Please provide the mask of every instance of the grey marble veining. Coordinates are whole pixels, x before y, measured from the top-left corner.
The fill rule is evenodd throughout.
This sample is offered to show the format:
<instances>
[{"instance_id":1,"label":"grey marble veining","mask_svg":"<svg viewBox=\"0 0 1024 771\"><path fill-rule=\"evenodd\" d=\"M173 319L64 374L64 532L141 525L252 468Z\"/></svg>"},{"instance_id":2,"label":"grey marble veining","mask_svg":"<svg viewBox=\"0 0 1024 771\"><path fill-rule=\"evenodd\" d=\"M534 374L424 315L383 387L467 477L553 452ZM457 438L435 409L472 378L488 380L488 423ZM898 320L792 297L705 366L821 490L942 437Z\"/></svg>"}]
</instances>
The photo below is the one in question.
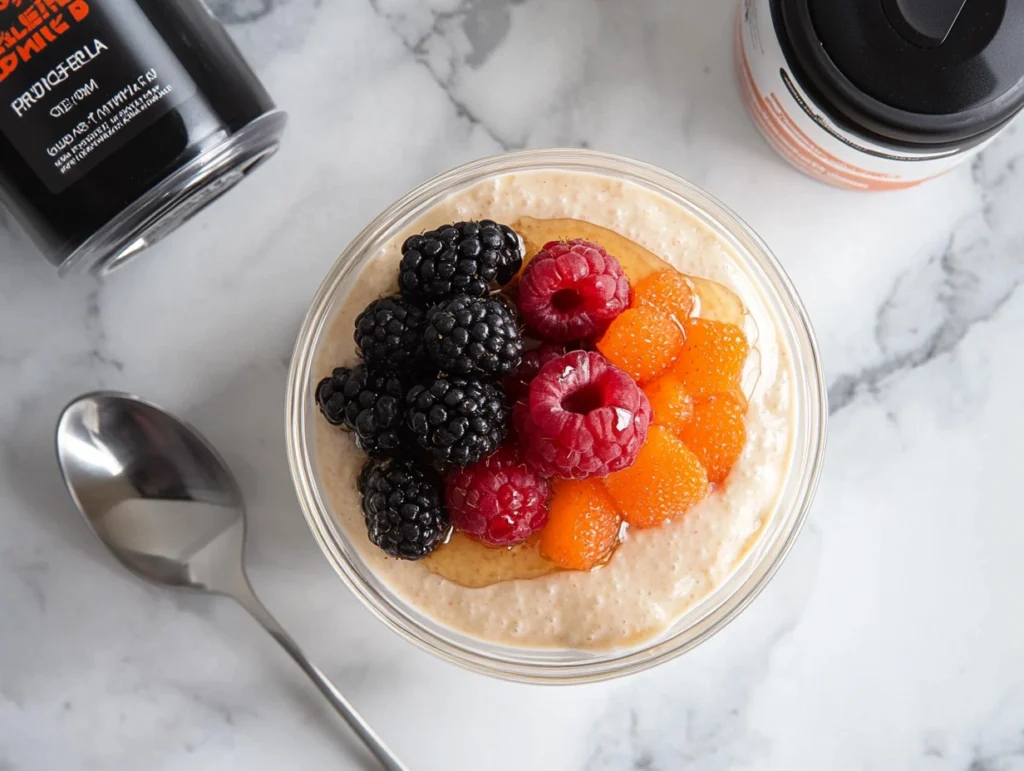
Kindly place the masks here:
<instances>
[{"instance_id":1,"label":"grey marble veining","mask_svg":"<svg viewBox=\"0 0 1024 771\"><path fill-rule=\"evenodd\" d=\"M1024 768L1024 615L1021 611L1024 529L1018 481L1024 422L1020 330L1024 329L1024 124L1018 122L973 163L917 189L869 196L829 189L798 175L772 154L745 117L730 64L733 3L653 0L209 0L292 119L283 149L274 161L134 266L106 281L57 279L0 211L0 727L1 771L204 771L208 769L361 768L362 756L298 673L238 610L215 601L165 593L129 580L92 542L59 484L50 435L60 407L78 392L105 386L140 392L194 421L224 451L251 503L253 581L270 606L414 769L729 771L803 770L1020 771ZM591 146L656 163L709 189L744 217L777 253L803 295L819 335L833 411L825 474L811 520L786 563L761 597L724 632L679 660L623 681L555 691L500 683L457 670L401 642L361 608L325 564L302 522L286 468L282 416L287 363L306 304L341 247L381 208L416 183L457 163L507 149L555 145Z\"/></svg>"},{"instance_id":2,"label":"grey marble veining","mask_svg":"<svg viewBox=\"0 0 1024 771\"><path fill-rule=\"evenodd\" d=\"M896 276L887 296L877 309L874 337L883 358L855 373L837 376L830 388L830 407L834 412L848 405L859 388L875 389L888 377L903 370L920 367L941 354L954 350L974 324L989 320L1014 294L1024 279L1024 229L1019 220L1019 202L1024 195L1024 178L1016 172L1023 153L1017 140L1022 131L1016 126L994 147L971 163L972 177L978 192L978 205L953 223L944 243L935 246L922 263Z\"/></svg>"}]
</instances>

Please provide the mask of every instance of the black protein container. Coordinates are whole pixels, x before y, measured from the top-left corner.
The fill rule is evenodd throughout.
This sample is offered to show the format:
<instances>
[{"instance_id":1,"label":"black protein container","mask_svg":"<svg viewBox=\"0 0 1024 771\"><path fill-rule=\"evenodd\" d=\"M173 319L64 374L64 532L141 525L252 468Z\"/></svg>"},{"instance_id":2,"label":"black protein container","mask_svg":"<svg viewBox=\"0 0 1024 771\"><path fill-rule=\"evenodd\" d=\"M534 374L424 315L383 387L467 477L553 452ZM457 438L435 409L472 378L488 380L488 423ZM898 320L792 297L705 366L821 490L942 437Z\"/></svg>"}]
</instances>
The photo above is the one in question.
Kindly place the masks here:
<instances>
[{"instance_id":1,"label":"black protein container","mask_svg":"<svg viewBox=\"0 0 1024 771\"><path fill-rule=\"evenodd\" d=\"M737 46L739 76L750 113L769 142L799 169L830 183L855 189L876 190L906 187L936 176L963 161L986 144L1024 108L1024 0L744 0L739 15Z\"/></svg>"},{"instance_id":2,"label":"black protein container","mask_svg":"<svg viewBox=\"0 0 1024 771\"><path fill-rule=\"evenodd\" d=\"M0 203L13 211L44 256L62 271L108 272L144 250L234 185L277 148L285 120L216 19L199 0L0 0Z\"/></svg>"}]
</instances>

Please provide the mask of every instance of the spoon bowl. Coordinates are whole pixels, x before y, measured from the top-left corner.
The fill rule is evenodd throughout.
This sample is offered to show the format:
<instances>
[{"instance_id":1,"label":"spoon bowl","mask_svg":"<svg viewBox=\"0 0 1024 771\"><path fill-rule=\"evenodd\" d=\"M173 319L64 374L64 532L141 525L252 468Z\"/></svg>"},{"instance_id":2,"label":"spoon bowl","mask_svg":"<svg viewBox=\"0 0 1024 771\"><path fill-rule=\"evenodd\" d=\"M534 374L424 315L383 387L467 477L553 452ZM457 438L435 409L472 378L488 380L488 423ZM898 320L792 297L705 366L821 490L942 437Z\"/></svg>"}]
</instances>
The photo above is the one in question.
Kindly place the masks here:
<instances>
[{"instance_id":1,"label":"spoon bowl","mask_svg":"<svg viewBox=\"0 0 1024 771\"><path fill-rule=\"evenodd\" d=\"M57 458L69 493L96 535L125 567L138 576L157 585L229 596L243 606L284 647L387 771L408 771L321 671L306 658L299 647L256 597L244 571L245 507L239 487L223 459L198 432L161 409L133 396L111 392L99 392L81 396L65 408L56 427Z\"/></svg>"},{"instance_id":2,"label":"spoon bowl","mask_svg":"<svg viewBox=\"0 0 1024 771\"><path fill-rule=\"evenodd\" d=\"M244 500L223 459L197 432L155 406L135 398L113 393L96 393L79 398L64 411L58 425L57 455L69 491L92 529L126 568L151 583L229 595L237 586L245 535Z\"/></svg>"}]
</instances>

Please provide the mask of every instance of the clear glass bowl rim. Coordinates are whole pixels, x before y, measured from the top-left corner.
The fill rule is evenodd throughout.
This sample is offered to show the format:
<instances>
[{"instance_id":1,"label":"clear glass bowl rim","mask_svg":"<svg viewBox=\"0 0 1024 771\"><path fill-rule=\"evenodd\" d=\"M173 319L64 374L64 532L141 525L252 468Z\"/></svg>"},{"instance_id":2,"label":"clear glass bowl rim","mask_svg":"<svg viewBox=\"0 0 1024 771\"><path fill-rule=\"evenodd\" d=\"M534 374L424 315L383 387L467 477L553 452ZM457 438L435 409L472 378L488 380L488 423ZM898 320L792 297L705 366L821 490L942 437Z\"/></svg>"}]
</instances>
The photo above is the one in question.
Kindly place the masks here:
<instances>
[{"instance_id":1,"label":"clear glass bowl rim","mask_svg":"<svg viewBox=\"0 0 1024 771\"><path fill-rule=\"evenodd\" d=\"M303 512L314 538L338 575L368 609L394 631L417 646L464 668L504 679L537 684L575 684L608 679L642 671L686 652L721 630L757 597L782 563L798 537L814 497L824 457L828 409L827 396L817 343L806 311L789 277L765 243L732 211L698 187L661 168L624 157L589 150L556 148L505 153L464 164L425 182L384 210L342 252L320 285L303 322L292 357L288 380L285 421L289 466ZM351 267L365 259L372 244L374 253L384 233L450 194L452 190L504 172L564 169L604 173L637 182L704 215L732 237L732 246L760 272L759 283L780 305L799 340L794 363L799 387L802 365L805 374L804 397L808 399L806 425L801 428L810 457L793 459L793 469L802 475L791 524L775 538L741 586L711 608L693 624L666 638L655 638L646 645L602 660L552 664L511 661L482 652L486 641L459 643L446 639L395 608L381 597L344 555L328 522L333 515L322 506L315 493L313 443L306 430L316 343L338 289Z\"/></svg>"}]
</instances>

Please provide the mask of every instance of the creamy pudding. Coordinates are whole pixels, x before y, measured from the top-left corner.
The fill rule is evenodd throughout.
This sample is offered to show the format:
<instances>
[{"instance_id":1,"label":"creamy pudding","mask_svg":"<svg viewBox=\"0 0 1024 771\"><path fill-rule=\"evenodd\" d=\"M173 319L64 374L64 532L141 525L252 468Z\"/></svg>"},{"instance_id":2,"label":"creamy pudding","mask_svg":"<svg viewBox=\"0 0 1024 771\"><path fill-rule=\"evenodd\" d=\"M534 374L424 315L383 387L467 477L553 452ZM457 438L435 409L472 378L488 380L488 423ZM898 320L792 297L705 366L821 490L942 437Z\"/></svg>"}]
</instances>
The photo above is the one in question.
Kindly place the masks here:
<instances>
[{"instance_id":1,"label":"creamy pudding","mask_svg":"<svg viewBox=\"0 0 1024 771\"><path fill-rule=\"evenodd\" d=\"M752 348L744 381L746 441L728 476L702 500L673 521L647 529L628 527L607 562L589 571L555 569L536 553L532 540L499 557L500 564L454 572L444 564L458 549L468 561L480 559L481 551L459 534L426 559L411 562L389 556L369 542L356 481L366 460L350 435L319 419L313 428L317 470L331 511L370 570L404 600L433 619L460 632L499 644L537 648L624 649L658 635L732 575L774 514L790 465L795 432L792 359L774 317L727 244L675 202L633 183L588 172L559 170L506 173L453 193L396 236L366 266L328 324L314 355L314 379L325 377L337 366L356 366L358 355L352 332L356 318L372 299L395 293L402 245L407 237L451 222L489 219L522 227L527 242L531 222L568 218L606 228L673 265L683 273L717 282L737 293L745 308L744 326ZM604 244L615 255L615 244Z\"/></svg>"}]
</instances>

